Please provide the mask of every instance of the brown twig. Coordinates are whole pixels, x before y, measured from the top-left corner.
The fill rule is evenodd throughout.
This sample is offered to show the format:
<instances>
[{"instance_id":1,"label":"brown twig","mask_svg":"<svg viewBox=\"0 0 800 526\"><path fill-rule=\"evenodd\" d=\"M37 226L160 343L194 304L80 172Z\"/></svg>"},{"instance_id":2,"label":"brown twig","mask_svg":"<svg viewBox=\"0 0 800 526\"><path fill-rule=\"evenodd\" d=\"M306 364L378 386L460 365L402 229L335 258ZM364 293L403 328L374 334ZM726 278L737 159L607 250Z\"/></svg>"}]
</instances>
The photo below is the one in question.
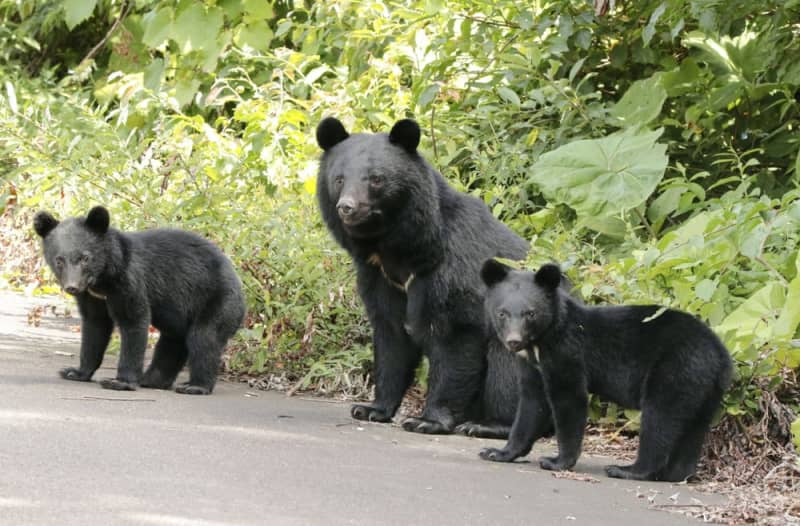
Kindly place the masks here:
<instances>
[{"instance_id":1,"label":"brown twig","mask_svg":"<svg viewBox=\"0 0 800 526\"><path fill-rule=\"evenodd\" d=\"M94 57L100 50L120 25L123 20L129 13L132 7L132 3L123 2L119 16L115 20L111 27L106 34L89 52L80 63L84 63L94 58Z\"/></svg>"},{"instance_id":2,"label":"brown twig","mask_svg":"<svg viewBox=\"0 0 800 526\"><path fill-rule=\"evenodd\" d=\"M135 398L113 398L109 397L89 396L84 396L82 397L63 397L60 399L67 400L92 401L112 401L135 402L155 402L155 399Z\"/></svg>"}]
</instances>

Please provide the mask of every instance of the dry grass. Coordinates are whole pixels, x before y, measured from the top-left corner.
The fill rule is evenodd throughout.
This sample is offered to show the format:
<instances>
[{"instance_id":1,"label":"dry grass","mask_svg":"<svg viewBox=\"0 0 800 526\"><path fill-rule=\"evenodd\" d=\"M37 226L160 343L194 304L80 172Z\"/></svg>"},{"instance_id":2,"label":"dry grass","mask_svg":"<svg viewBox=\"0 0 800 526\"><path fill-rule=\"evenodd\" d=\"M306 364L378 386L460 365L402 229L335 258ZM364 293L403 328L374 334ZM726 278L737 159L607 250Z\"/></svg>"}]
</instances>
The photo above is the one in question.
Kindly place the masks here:
<instances>
[{"instance_id":1,"label":"dry grass","mask_svg":"<svg viewBox=\"0 0 800 526\"><path fill-rule=\"evenodd\" d=\"M0 251L4 255L0 260L0 285L19 290L36 287L40 284L40 278L45 264L40 254L40 248L38 239L33 230L32 223L33 213L13 213L12 208L8 208L0 217Z\"/></svg>"},{"instance_id":2,"label":"dry grass","mask_svg":"<svg viewBox=\"0 0 800 526\"><path fill-rule=\"evenodd\" d=\"M728 495L728 502L723 506L709 506L693 514L702 519L724 524L754 524L775 525L800 524L800 457L792 444L790 427L796 416L781 400L798 400L798 380L796 371L784 371L785 380L780 395L766 390L766 382L759 403L759 417L726 417L713 431L706 442L703 458L698 474L700 482L697 489Z\"/></svg>"}]
</instances>

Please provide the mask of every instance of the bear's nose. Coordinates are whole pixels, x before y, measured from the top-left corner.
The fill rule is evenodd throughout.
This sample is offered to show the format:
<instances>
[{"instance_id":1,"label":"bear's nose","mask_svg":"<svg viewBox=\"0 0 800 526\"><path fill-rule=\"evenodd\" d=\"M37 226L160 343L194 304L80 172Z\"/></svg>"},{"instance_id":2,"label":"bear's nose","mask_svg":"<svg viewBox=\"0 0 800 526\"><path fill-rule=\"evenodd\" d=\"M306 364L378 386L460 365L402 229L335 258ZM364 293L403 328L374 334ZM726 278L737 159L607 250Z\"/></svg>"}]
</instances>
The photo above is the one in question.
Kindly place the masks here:
<instances>
[{"instance_id":1,"label":"bear's nose","mask_svg":"<svg viewBox=\"0 0 800 526\"><path fill-rule=\"evenodd\" d=\"M71 295L75 295L78 294L79 290L77 287L73 286L68 286L64 288L65 292Z\"/></svg>"},{"instance_id":2,"label":"bear's nose","mask_svg":"<svg viewBox=\"0 0 800 526\"><path fill-rule=\"evenodd\" d=\"M521 348L522 344L521 339L515 338L509 338L505 340L505 344L508 349L513 352L517 352Z\"/></svg>"},{"instance_id":3,"label":"bear's nose","mask_svg":"<svg viewBox=\"0 0 800 526\"><path fill-rule=\"evenodd\" d=\"M356 206L354 201L350 199L341 199L337 204L337 208L338 212L341 217L347 217L353 214L355 210Z\"/></svg>"}]
</instances>

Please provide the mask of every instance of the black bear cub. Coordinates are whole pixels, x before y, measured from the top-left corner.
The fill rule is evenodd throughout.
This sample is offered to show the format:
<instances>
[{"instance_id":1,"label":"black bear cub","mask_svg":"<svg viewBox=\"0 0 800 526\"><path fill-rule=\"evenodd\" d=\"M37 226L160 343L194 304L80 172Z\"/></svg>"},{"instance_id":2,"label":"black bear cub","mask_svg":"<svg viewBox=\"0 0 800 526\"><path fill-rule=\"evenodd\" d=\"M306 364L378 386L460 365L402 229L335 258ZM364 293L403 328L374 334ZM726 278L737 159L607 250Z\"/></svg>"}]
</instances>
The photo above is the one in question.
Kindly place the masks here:
<instances>
[{"instance_id":1,"label":"black bear cub","mask_svg":"<svg viewBox=\"0 0 800 526\"><path fill-rule=\"evenodd\" d=\"M182 230L158 229L128 233L109 228L110 218L107 210L99 206L91 209L86 217L70 218L60 222L47 212L38 212L34 218L34 229L42 239L45 260L56 276L63 290L76 298L81 318L81 347L79 368L70 367L59 371L63 379L89 381L101 363L114 327L120 328L121 347L116 378L103 379L101 387L117 390L134 390L138 386L169 390L187 360L190 371L190 380L177 386L176 392L187 394L210 394L214 387L223 348L244 320L245 308L241 285L231 263L221 251L204 238ZM143 375L143 365L150 324L161 331L151 364Z\"/></svg>"},{"instance_id":2,"label":"black bear cub","mask_svg":"<svg viewBox=\"0 0 800 526\"><path fill-rule=\"evenodd\" d=\"M540 467L550 470L566 470L574 466L580 454L587 416L588 394L592 393L627 408L641 409L640 446L635 464L627 466L606 466L609 477L641 480L682 481L694 474L704 438L731 378L732 364L728 351L708 327L689 314L656 306L618 306L590 307L582 305L559 288L562 277L559 267L552 264L544 265L537 272L517 271L490 259L482 267L482 278L488 287L486 301L487 317L507 350L527 357L526 368L540 368L544 381L546 395L554 417L559 456L540 458ZM479 454L486 460L510 461L529 452L534 442L525 433L515 432L516 428L525 429L537 408L537 401L526 395L523 388L521 401L508 443L501 449L487 448Z\"/></svg>"}]
</instances>

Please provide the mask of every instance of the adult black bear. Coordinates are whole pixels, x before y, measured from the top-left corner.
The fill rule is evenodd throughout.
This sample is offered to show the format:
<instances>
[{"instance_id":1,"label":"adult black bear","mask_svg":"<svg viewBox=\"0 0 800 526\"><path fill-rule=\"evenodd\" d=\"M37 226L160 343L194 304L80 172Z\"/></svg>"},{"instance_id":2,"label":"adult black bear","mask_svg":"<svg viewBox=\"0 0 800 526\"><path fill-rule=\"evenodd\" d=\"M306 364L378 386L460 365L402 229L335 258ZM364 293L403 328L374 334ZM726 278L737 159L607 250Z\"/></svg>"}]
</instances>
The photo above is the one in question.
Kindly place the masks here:
<instances>
[{"instance_id":1,"label":"adult black bear","mask_svg":"<svg viewBox=\"0 0 800 526\"><path fill-rule=\"evenodd\" d=\"M76 298L81 318L81 347L79 368L69 367L60 371L62 378L88 382L101 363L114 326L120 329L121 347L116 378L101 380L101 387L118 390L133 390L138 386L169 390L188 359L191 379L177 387L176 392L187 394L210 394L214 387L223 348L244 320L245 306L240 282L229 260L212 244L200 236L180 230L158 229L132 233L124 233L109 227L110 217L106 209L99 206L91 209L86 218L70 218L60 222L47 212L38 212L34 219L34 229L42 239L45 259L65 291ZM151 324L161 331L152 361L146 372L142 374L148 331Z\"/></svg>"},{"instance_id":2,"label":"adult black bear","mask_svg":"<svg viewBox=\"0 0 800 526\"><path fill-rule=\"evenodd\" d=\"M641 409L640 447L635 463L629 466L606 466L609 477L643 480L681 481L694 474L704 438L731 378L732 364L728 351L708 327L688 313L651 306L586 307L558 289L563 276L556 265L544 265L536 273L513 270L497 261L488 260L482 270L482 278L489 288L486 298L486 310L494 329L509 351L528 355L528 369L540 368L555 423L559 451L558 456L540 458L540 467L550 470L571 469L579 458L587 415L588 392L629 408ZM483 449L481 457L488 460L509 461L528 453L534 441L526 436L516 436L515 428L525 429L538 402L523 392L519 411L508 444L502 449Z\"/></svg>"},{"instance_id":3,"label":"adult black bear","mask_svg":"<svg viewBox=\"0 0 800 526\"><path fill-rule=\"evenodd\" d=\"M490 339L485 325L483 302L485 288L479 276L481 258L499 257L523 259L529 245L492 216L484 202L456 191L417 152L421 131L413 120L401 120L394 125L389 134L349 134L339 120L328 117L317 128L317 141L323 150L316 193L323 219L336 241L348 251L356 267L358 288L373 330L374 361L376 392L373 403L352 405L351 414L356 419L386 422L393 417L424 353L429 359L428 395L422 418L408 418L402 423L405 430L428 433L448 433L457 431L476 436L506 437L517 405L515 358L504 351L499 341ZM529 431L537 437L552 427L545 403L542 413ZM544 400L539 379L539 396Z\"/></svg>"}]
</instances>

